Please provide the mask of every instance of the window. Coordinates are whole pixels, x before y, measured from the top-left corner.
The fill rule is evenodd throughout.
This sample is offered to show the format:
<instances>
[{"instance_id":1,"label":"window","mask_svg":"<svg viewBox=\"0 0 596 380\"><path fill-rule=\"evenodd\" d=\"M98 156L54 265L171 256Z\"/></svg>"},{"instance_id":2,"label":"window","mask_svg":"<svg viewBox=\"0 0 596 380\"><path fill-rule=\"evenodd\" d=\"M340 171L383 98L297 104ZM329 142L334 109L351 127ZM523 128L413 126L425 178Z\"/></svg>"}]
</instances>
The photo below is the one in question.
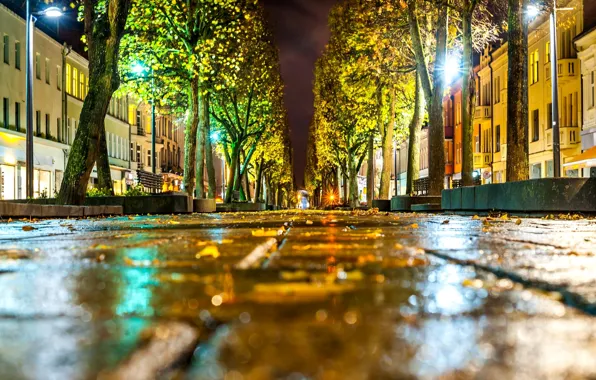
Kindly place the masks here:
<instances>
[{"instance_id":1,"label":"window","mask_svg":"<svg viewBox=\"0 0 596 380\"><path fill-rule=\"evenodd\" d=\"M72 95L75 97L79 97L78 90L78 69L74 67L73 66L72 79Z\"/></svg>"},{"instance_id":2,"label":"window","mask_svg":"<svg viewBox=\"0 0 596 380\"><path fill-rule=\"evenodd\" d=\"M4 63L9 64L9 37L8 35L4 35L3 38L3 51Z\"/></svg>"},{"instance_id":3,"label":"window","mask_svg":"<svg viewBox=\"0 0 596 380\"><path fill-rule=\"evenodd\" d=\"M85 95L85 75L82 71L80 74L80 81L79 85L80 89L80 93L79 94L81 99L84 99Z\"/></svg>"},{"instance_id":4,"label":"window","mask_svg":"<svg viewBox=\"0 0 596 380\"><path fill-rule=\"evenodd\" d=\"M61 77L61 66L58 65L56 68L56 80L57 88L60 92L62 90Z\"/></svg>"},{"instance_id":5,"label":"window","mask_svg":"<svg viewBox=\"0 0 596 380\"><path fill-rule=\"evenodd\" d=\"M70 144L71 128L71 118L67 118L67 127L65 133L65 142L68 144Z\"/></svg>"},{"instance_id":6,"label":"window","mask_svg":"<svg viewBox=\"0 0 596 380\"><path fill-rule=\"evenodd\" d=\"M538 82L539 78L539 54L538 50L536 50L530 54L530 71L529 69L530 77L530 84L533 84Z\"/></svg>"},{"instance_id":7,"label":"window","mask_svg":"<svg viewBox=\"0 0 596 380\"><path fill-rule=\"evenodd\" d=\"M66 67L66 91L68 94L72 94L71 87L71 68L70 64L67 64Z\"/></svg>"},{"instance_id":8,"label":"window","mask_svg":"<svg viewBox=\"0 0 596 380\"><path fill-rule=\"evenodd\" d=\"M46 58L45 61L45 80L47 84L50 84L50 60Z\"/></svg>"},{"instance_id":9,"label":"window","mask_svg":"<svg viewBox=\"0 0 596 380\"><path fill-rule=\"evenodd\" d=\"M500 152L501 136L500 129L500 125L497 125L495 131L496 136L495 137L495 152Z\"/></svg>"},{"instance_id":10,"label":"window","mask_svg":"<svg viewBox=\"0 0 596 380\"><path fill-rule=\"evenodd\" d=\"M480 139L481 129L481 125L479 125L479 130L478 135L474 136L475 140L475 153L480 153Z\"/></svg>"},{"instance_id":11,"label":"window","mask_svg":"<svg viewBox=\"0 0 596 380\"><path fill-rule=\"evenodd\" d=\"M37 135L41 134L41 111L37 110L39 111L36 111L36 133Z\"/></svg>"},{"instance_id":12,"label":"window","mask_svg":"<svg viewBox=\"0 0 596 380\"><path fill-rule=\"evenodd\" d=\"M538 141L540 136L539 131L539 110L537 109L532 111L532 121L533 119L532 128L532 142Z\"/></svg>"},{"instance_id":13,"label":"window","mask_svg":"<svg viewBox=\"0 0 596 380\"><path fill-rule=\"evenodd\" d=\"M592 92L592 97L590 107L594 107L594 95L596 95L594 92L594 71L592 71L590 82L590 89Z\"/></svg>"},{"instance_id":14,"label":"window","mask_svg":"<svg viewBox=\"0 0 596 380\"><path fill-rule=\"evenodd\" d=\"M58 141L62 141L61 137L61 118L57 118L56 128L57 132L57 139Z\"/></svg>"},{"instance_id":15,"label":"window","mask_svg":"<svg viewBox=\"0 0 596 380\"><path fill-rule=\"evenodd\" d=\"M49 138L51 135L50 116L50 114L45 114L45 132L46 138Z\"/></svg>"},{"instance_id":16,"label":"window","mask_svg":"<svg viewBox=\"0 0 596 380\"><path fill-rule=\"evenodd\" d=\"M495 85L494 103L496 104L500 103L500 93L501 89L500 82L500 77L496 77L498 78L495 78Z\"/></svg>"},{"instance_id":17,"label":"window","mask_svg":"<svg viewBox=\"0 0 596 380\"><path fill-rule=\"evenodd\" d=\"M15 126L18 132L20 129L21 124L20 115L20 108L21 104L19 102L15 102Z\"/></svg>"},{"instance_id":18,"label":"window","mask_svg":"<svg viewBox=\"0 0 596 380\"><path fill-rule=\"evenodd\" d=\"M551 46L550 41L548 41L546 42L545 51L545 63L550 63L551 59L550 60L551 54L550 50Z\"/></svg>"},{"instance_id":19,"label":"window","mask_svg":"<svg viewBox=\"0 0 596 380\"><path fill-rule=\"evenodd\" d=\"M151 161L151 150L147 150L147 166L152 166Z\"/></svg>"},{"instance_id":20,"label":"window","mask_svg":"<svg viewBox=\"0 0 596 380\"><path fill-rule=\"evenodd\" d=\"M40 54L38 53L36 53L35 60L36 78L39 80L41 80L41 73Z\"/></svg>"},{"instance_id":21,"label":"window","mask_svg":"<svg viewBox=\"0 0 596 380\"><path fill-rule=\"evenodd\" d=\"M141 147L142 146L138 145L136 147L136 162L140 164L141 162L142 164L141 157Z\"/></svg>"},{"instance_id":22,"label":"window","mask_svg":"<svg viewBox=\"0 0 596 380\"><path fill-rule=\"evenodd\" d=\"M548 160L550 161L546 161L546 177L554 177L554 169L553 160Z\"/></svg>"},{"instance_id":23,"label":"window","mask_svg":"<svg viewBox=\"0 0 596 380\"><path fill-rule=\"evenodd\" d=\"M9 125L9 99L7 98L3 98L3 125L6 129Z\"/></svg>"},{"instance_id":24,"label":"window","mask_svg":"<svg viewBox=\"0 0 596 380\"><path fill-rule=\"evenodd\" d=\"M21 45L19 41L15 41L15 68L20 70L21 68Z\"/></svg>"},{"instance_id":25,"label":"window","mask_svg":"<svg viewBox=\"0 0 596 380\"><path fill-rule=\"evenodd\" d=\"M553 126L553 122L552 115L553 117L552 110L552 103L548 103L547 106L547 120L546 129L551 129Z\"/></svg>"}]
</instances>

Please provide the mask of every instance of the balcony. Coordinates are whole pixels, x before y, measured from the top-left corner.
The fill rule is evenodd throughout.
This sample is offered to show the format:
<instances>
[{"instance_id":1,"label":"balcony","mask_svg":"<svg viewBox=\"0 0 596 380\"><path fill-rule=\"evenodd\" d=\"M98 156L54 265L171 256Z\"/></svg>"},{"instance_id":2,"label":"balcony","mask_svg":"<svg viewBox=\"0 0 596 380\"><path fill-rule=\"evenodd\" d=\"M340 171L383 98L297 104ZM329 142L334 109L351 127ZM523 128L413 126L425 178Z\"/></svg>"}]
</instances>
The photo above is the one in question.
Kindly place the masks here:
<instances>
[{"instance_id":1,"label":"balcony","mask_svg":"<svg viewBox=\"0 0 596 380\"><path fill-rule=\"evenodd\" d=\"M564 59L559 59L557 67L558 76L559 80L572 79L578 77L580 73L580 64L579 59L575 58L566 58ZM545 65L545 76L547 80L551 80L551 64L550 62Z\"/></svg>"},{"instance_id":2,"label":"balcony","mask_svg":"<svg viewBox=\"0 0 596 380\"><path fill-rule=\"evenodd\" d=\"M560 132L560 149L564 149L575 148L581 141L580 132L581 132L579 127L571 126L573 127L560 127L559 134ZM547 149L552 149L553 139L552 132L552 128L546 130L546 145Z\"/></svg>"},{"instance_id":3,"label":"balcony","mask_svg":"<svg viewBox=\"0 0 596 380\"><path fill-rule=\"evenodd\" d=\"M481 168L490 166L491 162L491 153L474 153L474 168Z\"/></svg>"},{"instance_id":4,"label":"balcony","mask_svg":"<svg viewBox=\"0 0 596 380\"><path fill-rule=\"evenodd\" d=\"M476 106L475 109L475 120L491 119L491 106L487 105L488 106Z\"/></svg>"}]
</instances>

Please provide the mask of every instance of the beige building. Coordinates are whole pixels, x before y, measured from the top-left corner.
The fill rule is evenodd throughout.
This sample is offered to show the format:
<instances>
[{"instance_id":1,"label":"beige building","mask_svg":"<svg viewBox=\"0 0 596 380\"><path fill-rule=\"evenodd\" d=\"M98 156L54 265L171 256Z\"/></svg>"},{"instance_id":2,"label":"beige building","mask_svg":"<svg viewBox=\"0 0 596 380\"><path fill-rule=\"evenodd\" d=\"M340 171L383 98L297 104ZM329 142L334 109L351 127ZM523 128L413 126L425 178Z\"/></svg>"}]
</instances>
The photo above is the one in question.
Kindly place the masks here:
<instances>
[{"instance_id":1,"label":"beige building","mask_svg":"<svg viewBox=\"0 0 596 380\"><path fill-rule=\"evenodd\" d=\"M33 101L34 117L34 191L35 197L51 197L59 191L71 145L75 136L83 103L88 91L88 62L83 56L64 47L46 34L36 28L34 35ZM2 62L0 66L0 164L1 178L0 199L25 199L25 59L25 23L22 18L4 6L0 5L0 40L2 52ZM139 182L138 171L151 172L151 115L149 106L129 95L112 98L105 121L107 146L115 193L120 194ZM178 120L169 115L162 114L158 111L156 122L157 173L167 172L163 189L180 189L181 174L184 129ZM90 186L94 184L97 173L95 167L91 176Z\"/></svg>"},{"instance_id":2,"label":"beige building","mask_svg":"<svg viewBox=\"0 0 596 380\"><path fill-rule=\"evenodd\" d=\"M531 23L528 42L529 48L528 86L529 104L529 150L530 178L552 177L554 172L553 159L551 72L550 34L548 14L543 14ZM558 80L560 141L561 152L562 176L575 177L582 175L576 166L564 166L581 152L580 135L582 127L580 62L573 46L573 40L583 29L583 3L579 0L572 0L558 6L573 9L558 12L557 35L558 60L557 64ZM483 153L492 153L489 165L483 170L489 170L492 162L492 180L497 183L505 181L506 176L507 128L507 43L501 46L486 52L482 55L480 75L481 83L479 87L481 107L488 105L488 113L492 113L492 138L493 144L488 141L493 150L482 148ZM482 112L477 106L475 124ZM487 142L484 137L481 142L481 146L486 146ZM492 75L492 81L486 82L485 78ZM481 131L486 131L488 127L483 127ZM492 94L492 102L488 101Z\"/></svg>"}]
</instances>

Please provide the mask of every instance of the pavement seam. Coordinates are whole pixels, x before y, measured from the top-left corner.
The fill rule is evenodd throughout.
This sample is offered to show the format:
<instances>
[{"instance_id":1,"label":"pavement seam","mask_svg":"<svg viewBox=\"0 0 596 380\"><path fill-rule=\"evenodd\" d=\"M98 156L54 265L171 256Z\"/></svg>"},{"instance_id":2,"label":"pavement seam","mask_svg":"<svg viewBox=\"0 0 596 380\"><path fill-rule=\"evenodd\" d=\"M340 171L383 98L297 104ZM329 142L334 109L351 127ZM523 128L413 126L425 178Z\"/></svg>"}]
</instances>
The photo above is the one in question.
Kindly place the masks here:
<instances>
[{"instance_id":1,"label":"pavement seam","mask_svg":"<svg viewBox=\"0 0 596 380\"><path fill-rule=\"evenodd\" d=\"M281 246L285 240L286 237L289 230L282 226L277 232L277 238L271 238L256 247L246 256L239 262L235 266L235 268L241 270L245 270L249 269L255 265L258 261L264 258L270 251L272 255L279 251L279 246Z\"/></svg>"},{"instance_id":2,"label":"pavement seam","mask_svg":"<svg viewBox=\"0 0 596 380\"><path fill-rule=\"evenodd\" d=\"M596 304L591 302L581 295L575 292L569 290L563 286L557 285L544 281L528 279L516 273L504 269L500 267L491 266L478 263L472 260L460 259L453 257L435 250L425 250L427 253L439 258L464 266L470 266L476 269L491 273L501 278L506 278L517 283L521 284L526 287L533 288L545 291L559 293L562 297L561 303L579 310L589 315L596 316Z\"/></svg>"}]
</instances>

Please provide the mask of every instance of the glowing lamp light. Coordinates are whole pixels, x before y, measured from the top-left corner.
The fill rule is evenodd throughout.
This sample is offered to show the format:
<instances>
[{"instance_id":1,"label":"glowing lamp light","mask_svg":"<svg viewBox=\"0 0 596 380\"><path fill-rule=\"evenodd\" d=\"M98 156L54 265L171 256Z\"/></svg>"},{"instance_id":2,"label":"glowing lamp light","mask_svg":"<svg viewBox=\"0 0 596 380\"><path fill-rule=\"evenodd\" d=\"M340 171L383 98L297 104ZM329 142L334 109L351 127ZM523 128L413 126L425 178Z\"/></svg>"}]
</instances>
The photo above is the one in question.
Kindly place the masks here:
<instances>
[{"instance_id":1,"label":"glowing lamp light","mask_svg":"<svg viewBox=\"0 0 596 380\"><path fill-rule=\"evenodd\" d=\"M533 5L528 5L526 8L526 13L529 18L533 18L537 16L540 12L537 6Z\"/></svg>"},{"instance_id":2,"label":"glowing lamp light","mask_svg":"<svg viewBox=\"0 0 596 380\"><path fill-rule=\"evenodd\" d=\"M63 16L63 11L56 7L48 7L43 13L43 15L52 18L57 18Z\"/></svg>"},{"instance_id":3,"label":"glowing lamp light","mask_svg":"<svg viewBox=\"0 0 596 380\"><path fill-rule=\"evenodd\" d=\"M476 171L475 170L472 174L474 178L478 178L480 174Z\"/></svg>"},{"instance_id":4,"label":"glowing lamp light","mask_svg":"<svg viewBox=\"0 0 596 380\"><path fill-rule=\"evenodd\" d=\"M458 57L454 55L449 55L446 59L444 67L444 76L447 84L450 84L458 75L460 71L460 61Z\"/></svg>"},{"instance_id":5,"label":"glowing lamp light","mask_svg":"<svg viewBox=\"0 0 596 380\"><path fill-rule=\"evenodd\" d=\"M142 74L145 70L145 67L141 64L139 63L135 63L132 67L132 72L138 75Z\"/></svg>"}]
</instances>

